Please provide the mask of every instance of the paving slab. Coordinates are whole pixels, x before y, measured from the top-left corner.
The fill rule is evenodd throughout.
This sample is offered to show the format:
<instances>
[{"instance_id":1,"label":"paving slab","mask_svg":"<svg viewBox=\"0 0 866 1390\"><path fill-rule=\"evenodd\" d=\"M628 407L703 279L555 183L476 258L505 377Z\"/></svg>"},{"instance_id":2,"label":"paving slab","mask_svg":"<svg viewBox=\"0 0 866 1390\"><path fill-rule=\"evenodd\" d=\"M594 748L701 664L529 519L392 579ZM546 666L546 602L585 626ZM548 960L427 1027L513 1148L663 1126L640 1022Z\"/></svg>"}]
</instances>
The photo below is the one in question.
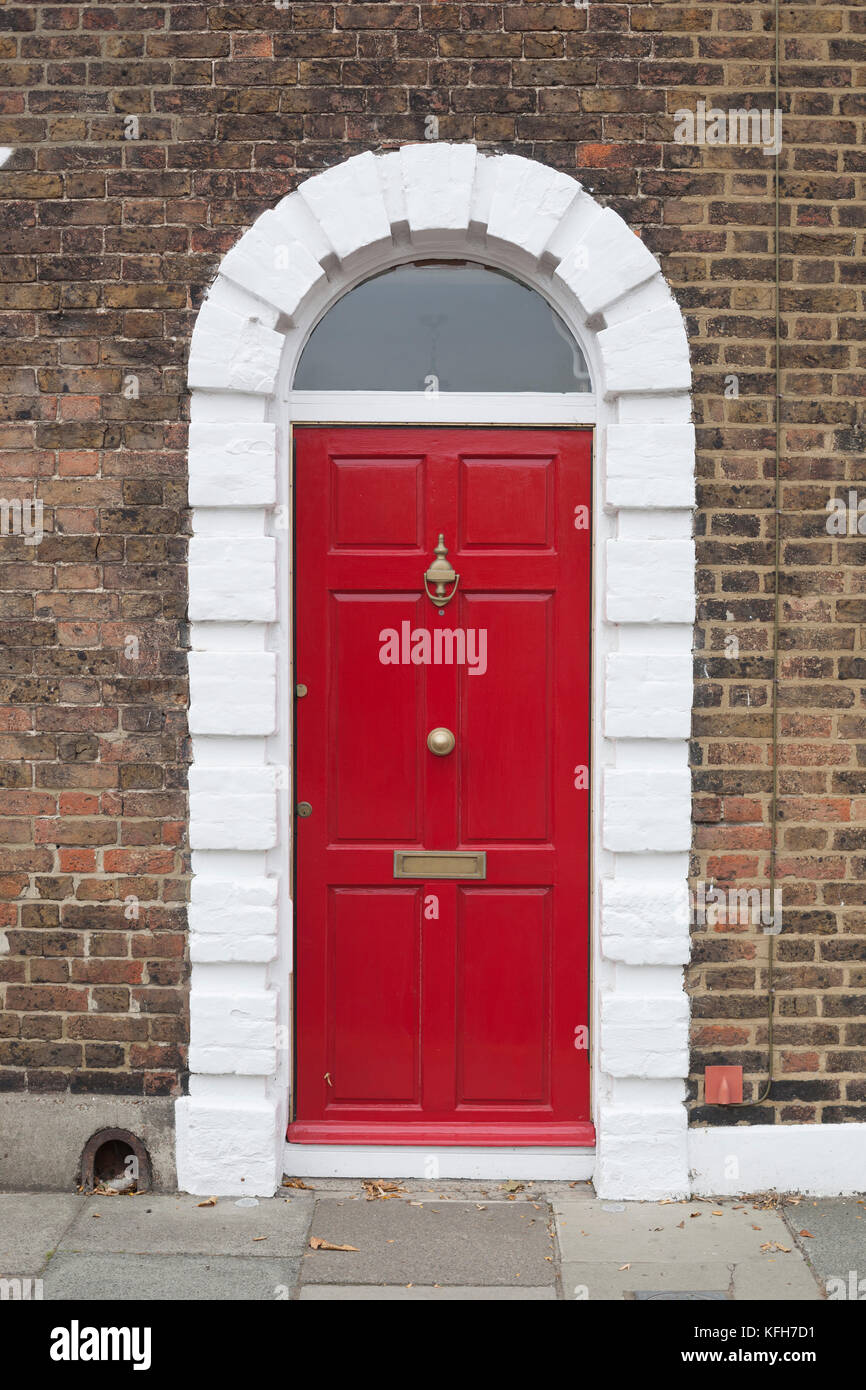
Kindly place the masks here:
<instances>
[{"instance_id":1,"label":"paving slab","mask_svg":"<svg viewBox=\"0 0 866 1390\"><path fill-rule=\"evenodd\" d=\"M205 1199L189 1196L138 1196L90 1197L58 1247L66 1252L169 1254L241 1255L267 1258L299 1255L305 1247L314 1200L312 1193L298 1191L288 1200L282 1198L260 1199L256 1207L240 1207L233 1198L221 1198L213 1208L198 1205Z\"/></svg>"},{"instance_id":2,"label":"paving slab","mask_svg":"<svg viewBox=\"0 0 866 1390\"><path fill-rule=\"evenodd\" d=\"M626 1300L635 1292L680 1292L697 1291L729 1293L732 1282L732 1267L723 1263L672 1261L666 1264L657 1262L631 1262L629 1269L621 1268L611 1260L592 1262L563 1262L561 1273L563 1296L566 1301Z\"/></svg>"},{"instance_id":3,"label":"paving slab","mask_svg":"<svg viewBox=\"0 0 866 1390\"><path fill-rule=\"evenodd\" d=\"M762 1256L761 1246L768 1243L794 1246L787 1225L776 1210L755 1210L752 1204L725 1199L717 1203L695 1202L654 1203L557 1202L553 1204L561 1256L564 1263L636 1264L681 1261L732 1264L740 1260Z\"/></svg>"},{"instance_id":4,"label":"paving slab","mask_svg":"<svg viewBox=\"0 0 866 1390\"><path fill-rule=\"evenodd\" d=\"M50 1252L57 1248L62 1236L84 1204L86 1199L76 1193L39 1193L17 1194L0 1194L0 1270L8 1276L37 1275L45 1264Z\"/></svg>"},{"instance_id":5,"label":"paving slab","mask_svg":"<svg viewBox=\"0 0 866 1390\"><path fill-rule=\"evenodd\" d=\"M288 1300L296 1284L300 1260L228 1256L219 1257L180 1255L137 1255L134 1259L122 1254L62 1254L54 1256L43 1278L43 1300L101 1301L111 1305L128 1300L181 1301Z\"/></svg>"},{"instance_id":6,"label":"paving slab","mask_svg":"<svg viewBox=\"0 0 866 1390\"><path fill-rule=\"evenodd\" d=\"M772 1301L818 1301L822 1300L822 1291L817 1280L802 1257L795 1258L784 1256L777 1259L767 1258L748 1260L736 1264L734 1268L733 1286L735 1298L739 1300Z\"/></svg>"},{"instance_id":7,"label":"paving slab","mask_svg":"<svg viewBox=\"0 0 866 1390\"><path fill-rule=\"evenodd\" d=\"M789 1205L784 1208L785 1216L791 1230L821 1281L827 1286L827 1295L835 1300L852 1298L857 1290L857 1301L866 1300L866 1199L854 1197L840 1198L805 1198L795 1206ZM798 1234L803 1229L810 1231L810 1237L803 1237Z\"/></svg>"},{"instance_id":8,"label":"paving slab","mask_svg":"<svg viewBox=\"0 0 866 1390\"><path fill-rule=\"evenodd\" d=\"M419 1205L406 1200L360 1201L328 1199L317 1203L310 1234L336 1244L349 1244L358 1248L356 1253L309 1251L302 1260L302 1284L398 1285L487 1287L493 1285L537 1287L555 1284L555 1248L549 1227L549 1210L546 1204L496 1202L490 1203L425 1202Z\"/></svg>"},{"instance_id":9,"label":"paving slab","mask_svg":"<svg viewBox=\"0 0 866 1390\"><path fill-rule=\"evenodd\" d=\"M308 1285L301 1288L300 1301L555 1301L557 1296L554 1286L546 1286L542 1288L443 1286L319 1285Z\"/></svg>"}]
</instances>

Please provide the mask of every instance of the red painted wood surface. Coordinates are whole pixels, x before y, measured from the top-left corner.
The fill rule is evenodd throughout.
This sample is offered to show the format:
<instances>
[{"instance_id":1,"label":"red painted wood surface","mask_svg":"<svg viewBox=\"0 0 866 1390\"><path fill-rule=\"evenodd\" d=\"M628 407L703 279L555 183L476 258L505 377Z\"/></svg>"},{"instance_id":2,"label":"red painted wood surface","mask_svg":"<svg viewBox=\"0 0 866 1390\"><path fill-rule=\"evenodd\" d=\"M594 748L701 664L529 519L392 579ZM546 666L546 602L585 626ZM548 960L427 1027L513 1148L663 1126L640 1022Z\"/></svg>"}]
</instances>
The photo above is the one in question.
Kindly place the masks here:
<instances>
[{"instance_id":1,"label":"red painted wood surface","mask_svg":"<svg viewBox=\"0 0 866 1390\"><path fill-rule=\"evenodd\" d=\"M312 803L312 815L296 819L296 1103L288 1138L300 1142L538 1144L590 1144L588 1025L589 791L575 787L575 769L589 765L591 538L576 509L590 507L592 435L588 430L403 427L298 427L295 431L296 557L296 677L310 692L297 702L296 800ZM412 630L475 630L475 675L468 664L382 664L383 633L408 621ZM395 880L394 850L485 850L486 880ZM456 597L441 611L424 595L422 579L441 531L460 580ZM453 730L457 747L443 758L427 751L426 734L437 725ZM486 671L479 660L480 631L486 632Z\"/></svg>"}]
</instances>

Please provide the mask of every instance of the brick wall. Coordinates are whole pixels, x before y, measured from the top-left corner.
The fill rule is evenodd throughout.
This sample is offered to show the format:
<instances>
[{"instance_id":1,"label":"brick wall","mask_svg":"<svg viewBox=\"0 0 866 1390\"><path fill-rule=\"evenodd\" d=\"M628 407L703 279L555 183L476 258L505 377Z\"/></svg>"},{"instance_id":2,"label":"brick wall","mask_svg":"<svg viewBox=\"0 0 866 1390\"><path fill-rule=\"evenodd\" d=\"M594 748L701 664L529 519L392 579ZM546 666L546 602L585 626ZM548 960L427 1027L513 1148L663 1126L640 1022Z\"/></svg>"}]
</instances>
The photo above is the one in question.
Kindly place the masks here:
<instances>
[{"instance_id":1,"label":"brick wall","mask_svg":"<svg viewBox=\"0 0 866 1390\"><path fill-rule=\"evenodd\" d=\"M696 378L700 486L693 877L712 885L762 886L768 883L772 787L775 274L773 161L760 150L676 143L673 113L703 100L718 107L775 107L773 7L754 3L565 4L129 5L11 4L0 12L0 143L15 150L0 172L5 252L0 271L0 482L5 497L43 499L45 539L0 538L0 750L3 760L0 924L10 948L0 959L0 1088L170 1093L183 1086L185 836L185 358L195 311L220 259L254 218L310 174L362 150L426 138L436 115L439 137L518 152L575 175L635 228L659 257L688 320ZM825 2L782 6L781 386L783 399L777 872L785 910L777 945L777 1079L768 1103L733 1112L703 1106L702 1071L707 1062L743 1062L748 1101L764 1089L768 936L750 929L697 927L693 970L696 1119L857 1119L866 1101L866 893L858 881L866 858L866 715L863 711L864 540L827 535L825 500L857 486L864 443L862 270L866 15L856 4Z\"/></svg>"}]
</instances>

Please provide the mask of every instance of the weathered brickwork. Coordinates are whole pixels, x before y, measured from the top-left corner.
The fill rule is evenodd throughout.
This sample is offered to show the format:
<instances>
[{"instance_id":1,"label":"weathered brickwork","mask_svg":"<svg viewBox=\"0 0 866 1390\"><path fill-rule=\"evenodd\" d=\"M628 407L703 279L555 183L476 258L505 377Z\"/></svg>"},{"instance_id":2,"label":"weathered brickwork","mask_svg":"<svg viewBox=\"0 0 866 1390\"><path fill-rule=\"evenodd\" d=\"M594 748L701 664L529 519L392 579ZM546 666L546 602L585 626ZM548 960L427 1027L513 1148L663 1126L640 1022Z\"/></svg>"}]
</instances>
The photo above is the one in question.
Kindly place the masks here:
<instances>
[{"instance_id":1,"label":"weathered brickwork","mask_svg":"<svg viewBox=\"0 0 866 1390\"><path fill-rule=\"evenodd\" d=\"M308 175L359 152L437 136L526 155L572 174L626 219L658 256L690 326L699 447L699 618L696 642L694 880L727 888L769 883L773 762L776 290L774 160L762 150L676 142L674 113L683 108L774 108L774 6L754 3L529 3L513 4L11 4L0 12L0 142L14 151L0 171L3 236L0 288L0 489L7 498L42 498L45 538L0 537L0 751L2 771L0 954L0 1088L163 1093L182 1089L185 1068L186 680L185 358L196 310L221 258L252 221ZM863 203L866 17L861 5L827 1L781 6L781 530L777 879L783 894L783 932L776 940L776 1079L768 1101L735 1112L703 1105L703 1066L741 1061L750 1102L765 1090L768 937L750 928L696 926L692 971L695 1118L702 1123L866 1118L866 714L863 706L866 539L828 535L826 499L860 486L864 497Z\"/></svg>"}]
</instances>

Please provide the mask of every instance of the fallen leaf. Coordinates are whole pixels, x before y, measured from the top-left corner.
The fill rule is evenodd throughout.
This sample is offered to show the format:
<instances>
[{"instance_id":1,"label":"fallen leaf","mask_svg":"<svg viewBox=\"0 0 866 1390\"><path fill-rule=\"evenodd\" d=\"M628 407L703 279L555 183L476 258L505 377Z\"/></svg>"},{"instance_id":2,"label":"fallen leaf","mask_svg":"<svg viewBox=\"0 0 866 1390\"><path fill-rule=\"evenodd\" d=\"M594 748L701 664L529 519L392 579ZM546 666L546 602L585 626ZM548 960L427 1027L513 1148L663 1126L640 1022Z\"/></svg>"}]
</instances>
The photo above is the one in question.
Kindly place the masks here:
<instances>
[{"instance_id":1,"label":"fallen leaf","mask_svg":"<svg viewBox=\"0 0 866 1390\"><path fill-rule=\"evenodd\" d=\"M208 1208L217 1205L218 1200L217 1197L211 1197L196 1205L201 1208Z\"/></svg>"},{"instance_id":2,"label":"fallen leaf","mask_svg":"<svg viewBox=\"0 0 866 1390\"><path fill-rule=\"evenodd\" d=\"M723 1216L723 1210L713 1210L711 1214L718 1217Z\"/></svg>"},{"instance_id":3,"label":"fallen leaf","mask_svg":"<svg viewBox=\"0 0 866 1390\"><path fill-rule=\"evenodd\" d=\"M387 1182L380 1180L364 1180L362 1184L368 1200L383 1200L400 1196L405 1193L405 1189L397 1182Z\"/></svg>"},{"instance_id":4,"label":"fallen leaf","mask_svg":"<svg viewBox=\"0 0 866 1390\"><path fill-rule=\"evenodd\" d=\"M679 1223L678 1222L677 1228L680 1229L684 1229L685 1221L684 1223L684 1220Z\"/></svg>"},{"instance_id":5,"label":"fallen leaf","mask_svg":"<svg viewBox=\"0 0 866 1390\"><path fill-rule=\"evenodd\" d=\"M269 1239L266 1235L252 1238L253 1242L263 1241Z\"/></svg>"},{"instance_id":6,"label":"fallen leaf","mask_svg":"<svg viewBox=\"0 0 866 1390\"><path fill-rule=\"evenodd\" d=\"M281 1184L283 1187L296 1188L307 1190L312 1190L301 1178L297 1177L291 1178L284 1178Z\"/></svg>"},{"instance_id":7,"label":"fallen leaf","mask_svg":"<svg viewBox=\"0 0 866 1390\"><path fill-rule=\"evenodd\" d=\"M700 1217L703 1214L699 1212L693 1212L690 1214L690 1218L692 1219Z\"/></svg>"},{"instance_id":8,"label":"fallen leaf","mask_svg":"<svg viewBox=\"0 0 866 1390\"><path fill-rule=\"evenodd\" d=\"M629 1270L631 1266L630 1267L630 1262L619 1267L620 1272Z\"/></svg>"},{"instance_id":9,"label":"fallen leaf","mask_svg":"<svg viewBox=\"0 0 866 1390\"><path fill-rule=\"evenodd\" d=\"M358 1248L350 1245L340 1245L331 1243L321 1238L315 1237L311 1237L309 1244L311 1249L316 1250L338 1251L345 1252L358 1252Z\"/></svg>"},{"instance_id":10,"label":"fallen leaf","mask_svg":"<svg viewBox=\"0 0 866 1390\"><path fill-rule=\"evenodd\" d=\"M810 1238L814 1238L813 1234L805 1229L801 1229L798 1234L802 1237Z\"/></svg>"}]
</instances>

